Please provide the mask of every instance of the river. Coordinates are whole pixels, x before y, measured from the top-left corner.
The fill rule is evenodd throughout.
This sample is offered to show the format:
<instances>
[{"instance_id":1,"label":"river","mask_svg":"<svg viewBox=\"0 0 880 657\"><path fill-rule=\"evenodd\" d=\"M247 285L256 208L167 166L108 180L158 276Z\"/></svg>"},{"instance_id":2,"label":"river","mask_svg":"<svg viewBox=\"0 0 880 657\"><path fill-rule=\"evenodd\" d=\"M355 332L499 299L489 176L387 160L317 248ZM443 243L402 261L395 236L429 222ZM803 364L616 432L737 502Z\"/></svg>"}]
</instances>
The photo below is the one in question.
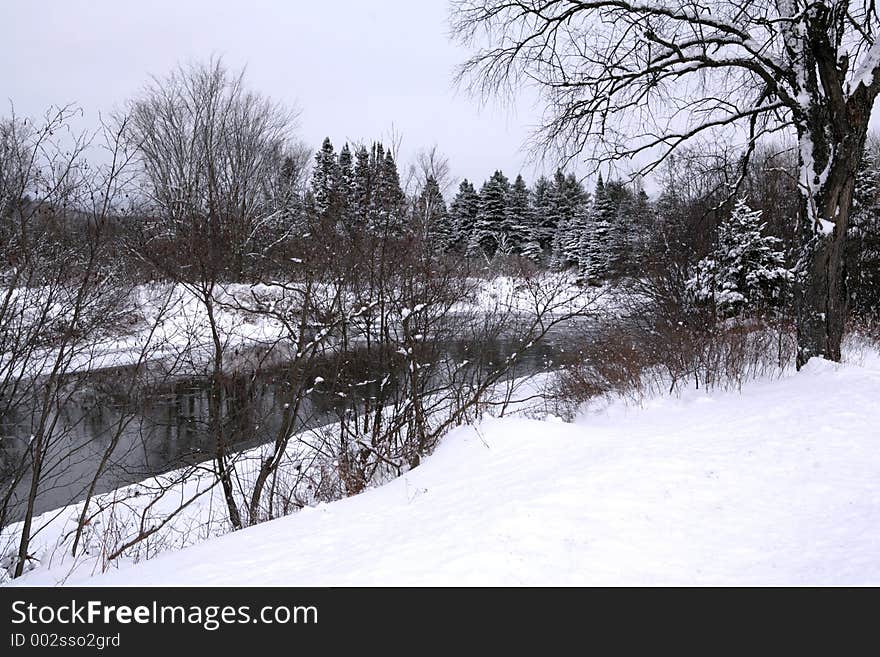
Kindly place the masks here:
<instances>
[{"instance_id":1,"label":"river","mask_svg":"<svg viewBox=\"0 0 880 657\"><path fill-rule=\"evenodd\" d=\"M97 481L96 493L102 493L210 457L214 444L205 428L210 381L206 378L177 376L161 381L133 381L133 369L124 367L97 371L77 379L76 387L57 410L57 421L42 474L35 512L42 513L83 499L103 454L113 439L118 441L109 464ZM228 377L225 387L228 421L236 424L236 434L243 437L233 447L240 450L272 440L281 422L282 399L290 382L290 373L282 363L259 373ZM517 351L517 366L512 375L525 376L553 368L562 354L573 349L582 332L556 328L531 349L523 350L520 340L495 339L487 348L490 360L499 363ZM0 419L0 474L8 484L13 466L20 462L29 445L25 437L32 434L33 409ZM300 412L301 427L318 426L335 421L341 402L338 396L321 391L319 386L307 398ZM10 513L12 520L20 517L29 481L25 478L16 487ZM458 341L444 345L445 354L459 361L467 359L471 345ZM362 380L380 374L366 370L353 373ZM359 394L370 395L370 387L364 387Z\"/></svg>"}]
</instances>

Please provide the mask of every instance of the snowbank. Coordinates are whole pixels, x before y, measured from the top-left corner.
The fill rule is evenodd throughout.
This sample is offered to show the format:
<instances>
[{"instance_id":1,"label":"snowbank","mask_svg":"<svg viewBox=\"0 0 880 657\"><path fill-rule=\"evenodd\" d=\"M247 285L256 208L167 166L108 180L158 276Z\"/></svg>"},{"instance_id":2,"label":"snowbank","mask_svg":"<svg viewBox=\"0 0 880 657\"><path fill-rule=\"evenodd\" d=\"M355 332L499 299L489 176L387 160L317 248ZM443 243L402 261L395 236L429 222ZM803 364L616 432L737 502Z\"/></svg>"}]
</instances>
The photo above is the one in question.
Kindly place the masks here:
<instances>
[{"instance_id":1,"label":"snowbank","mask_svg":"<svg viewBox=\"0 0 880 657\"><path fill-rule=\"evenodd\" d=\"M172 363L180 374L198 374L212 361L214 345L205 305L192 290L181 284L149 283L134 287L125 305L133 324L117 331L108 331L84 344L75 345L67 370L71 372L130 366L144 359ZM285 309L295 314L299 296L291 293L281 284L228 283L217 285L213 293L214 318L220 338L233 361L249 349L276 349L290 337L288 329L278 317L264 311ZM607 290L582 290L570 273L548 273L526 285L522 280L507 276L472 280L472 293L455 305L452 311L459 314L535 313L536 305L547 306L546 315L551 316L609 306ZM46 348L29 359L20 376L37 376L51 371L57 357L57 349ZM49 318L61 317L69 306L59 303L48 313ZM29 305L39 301L40 291L29 292ZM331 300L337 292L328 288L324 294ZM0 366L4 365L4 355L0 353ZM548 291L536 295L535 289Z\"/></svg>"},{"instance_id":2,"label":"snowbank","mask_svg":"<svg viewBox=\"0 0 880 657\"><path fill-rule=\"evenodd\" d=\"M801 372L778 381L751 383L741 392L656 399L640 410L619 404L581 417L575 424L514 418L495 420L453 432L423 465L389 484L345 500L324 505L92 578L70 577L67 584L124 585L344 585L795 584L880 584L880 361L874 357L860 366L813 361ZM26 584L52 584L52 571L35 571L18 582Z\"/></svg>"}]
</instances>

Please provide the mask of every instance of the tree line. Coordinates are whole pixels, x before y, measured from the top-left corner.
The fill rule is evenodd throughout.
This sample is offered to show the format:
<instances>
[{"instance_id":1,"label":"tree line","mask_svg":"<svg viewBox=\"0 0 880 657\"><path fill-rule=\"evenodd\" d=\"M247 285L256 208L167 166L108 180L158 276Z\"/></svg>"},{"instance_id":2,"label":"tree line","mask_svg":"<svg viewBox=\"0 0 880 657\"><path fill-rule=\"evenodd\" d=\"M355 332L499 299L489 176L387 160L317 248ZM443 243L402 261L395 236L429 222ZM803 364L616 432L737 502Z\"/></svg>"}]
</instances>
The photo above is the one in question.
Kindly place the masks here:
<instances>
[{"instance_id":1,"label":"tree line","mask_svg":"<svg viewBox=\"0 0 880 657\"><path fill-rule=\"evenodd\" d=\"M514 393L521 364L555 325L589 313L595 295L559 277L549 279L523 268L516 288L495 297L490 306L478 302L487 277L466 257L436 249L433 217L442 202L443 159L427 151L421 163L427 192L412 200L403 190L393 152L381 144L334 151L328 140L309 168L310 153L295 137L292 115L215 61L178 68L150 84L95 134L74 135L70 125L75 108L52 109L42 122L13 116L0 122L0 567L15 578L47 559L99 559L101 568L184 544L194 536L221 533L357 492L414 468L452 426L476 420L489 407L502 413ZM194 378L204 392L203 406L187 420L199 449L182 455L169 473L129 472L124 461L162 430L138 409ZM113 421L92 435L87 414L68 411L107 377L116 381ZM70 523L57 544L40 544L58 512ZM64 490L66 510L45 514L44 494ZM205 516L194 511L203 497L211 500ZM108 492L107 480L134 486ZM501 338L517 347L499 355ZM330 409L315 426L319 405ZM258 438L261 444L250 451L241 446ZM92 159L96 147L109 156Z\"/></svg>"},{"instance_id":2,"label":"tree line","mask_svg":"<svg viewBox=\"0 0 880 657\"><path fill-rule=\"evenodd\" d=\"M448 204L436 177L427 171L417 190L407 198L392 153L379 142L353 150L347 142L337 154L328 137L315 155L312 177L297 206L303 217L320 217L332 231L351 235L361 231L400 237L409 232L422 233L438 253L500 266L516 258L542 269L575 271L583 285L600 285L637 277L663 259L681 266L683 290L693 303L716 305L720 316L737 315L771 307L791 313L798 245L795 228L798 211L797 164L791 148L771 143L760 146L743 174L741 152L684 150L658 172L657 192L650 198L640 180L599 179L590 191L574 173L558 169L551 179L541 175L530 187L520 174L513 181L498 169L478 188L464 178ZM872 136L866 147L857 176L852 225L848 234L847 265L850 275L848 291L854 312L863 317L876 315L880 226L880 141ZM736 183L740 193L730 195Z\"/></svg>"}]
</instances>

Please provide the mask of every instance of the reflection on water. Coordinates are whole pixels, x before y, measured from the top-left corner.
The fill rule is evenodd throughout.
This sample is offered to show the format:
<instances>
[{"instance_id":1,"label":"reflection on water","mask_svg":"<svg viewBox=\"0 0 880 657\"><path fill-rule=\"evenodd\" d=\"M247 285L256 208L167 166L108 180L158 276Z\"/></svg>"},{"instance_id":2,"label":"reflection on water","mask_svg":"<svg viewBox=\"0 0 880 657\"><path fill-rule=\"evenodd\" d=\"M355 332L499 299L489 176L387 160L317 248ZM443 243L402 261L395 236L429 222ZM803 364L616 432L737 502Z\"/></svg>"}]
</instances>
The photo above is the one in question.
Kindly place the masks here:
<instances>
[{"instance_id":1,"label":"reflection on water","mask_svg":"<svg viewBox=\"0 0 880 657\"><path fill-rule=\"evenodd\" d=\"M179 378L159 384L149 378L134 382L131 368L98 371L80 379L52 419L56 422L42 476L41 492L37 501L37 514L82 499L107 448L115 439L118 443L95 491L101 493L191 463L210 458L214 446L207 430L209 382L206 378ZM230 374L224 384L226 432L237 447L244 448L272 440L281 423L283 400L293 374L282 364L256 375L245 373ZM523 353L519 341L497 340L483 354L492 362L501 362L514 352L519 352L515 377L546 370L573 339L573 333L557 330L545 340ZM32 410L0 418L0 475L7 484L11 481L12 469L26 454L34 416ZM343 404L351 403L351 395L344 402L338 395L317 389L307 397L298 415L299 428L332 423ZM471 346L463 342L446 345L444 354L458 363L469 358ZM25 478L16 487L12 518L20 516L21 501L30 482ZM384 376L364 366L350 373L354 380L367 380ZM373 394L369 385L352 388L362 399ZM319 369L308 376L320 375Z\"/></svg>"}]
</instances>

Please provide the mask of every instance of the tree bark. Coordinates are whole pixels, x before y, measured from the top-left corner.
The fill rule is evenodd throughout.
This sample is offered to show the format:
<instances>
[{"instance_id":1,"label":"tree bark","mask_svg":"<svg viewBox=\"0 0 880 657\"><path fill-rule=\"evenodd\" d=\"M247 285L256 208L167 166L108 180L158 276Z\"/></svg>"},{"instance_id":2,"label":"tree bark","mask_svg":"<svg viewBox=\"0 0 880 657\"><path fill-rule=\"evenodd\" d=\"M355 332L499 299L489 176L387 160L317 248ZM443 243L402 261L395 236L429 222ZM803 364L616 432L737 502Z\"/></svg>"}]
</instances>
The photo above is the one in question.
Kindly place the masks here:
<instances>
[{"instance_id":1,"label":"tree bark","mask_svg":"<svg viewBox=\"0 0 880 657\"><path fill-rule=\"evenodd\" d=\"M804 171L817 185L813 196L805 196L800 219L802 253L799 265L796 301L798 351L795 365L799 369L815 356L834 361L841 360L841 347L848 311L847 275L845 254L850 212L856 178L867 135L867 127L871 104L854 103L844 108L843 117L828 107L821 108L808 130L813 169ZM802 141L801 158L805 156ZM802 162L802 168L810 164Z\"/></svg>"},{"instance_id":2,"label":"tree bark","mask_svg":"<svg viewBox=\"0 0 880 657\"><path fill-rule=\"evenodd\" d=\"M847 311L846 273L843 254L846 230L847 218L840 224L835 223L833 234L828 236L817 233L811 222L804 221L804 262L799 286L797 314L797 334L798 348L796 365L799 370L811 357L820 357L839 362L841 355L841 346Z\"/></svg>"}]
</instances>

